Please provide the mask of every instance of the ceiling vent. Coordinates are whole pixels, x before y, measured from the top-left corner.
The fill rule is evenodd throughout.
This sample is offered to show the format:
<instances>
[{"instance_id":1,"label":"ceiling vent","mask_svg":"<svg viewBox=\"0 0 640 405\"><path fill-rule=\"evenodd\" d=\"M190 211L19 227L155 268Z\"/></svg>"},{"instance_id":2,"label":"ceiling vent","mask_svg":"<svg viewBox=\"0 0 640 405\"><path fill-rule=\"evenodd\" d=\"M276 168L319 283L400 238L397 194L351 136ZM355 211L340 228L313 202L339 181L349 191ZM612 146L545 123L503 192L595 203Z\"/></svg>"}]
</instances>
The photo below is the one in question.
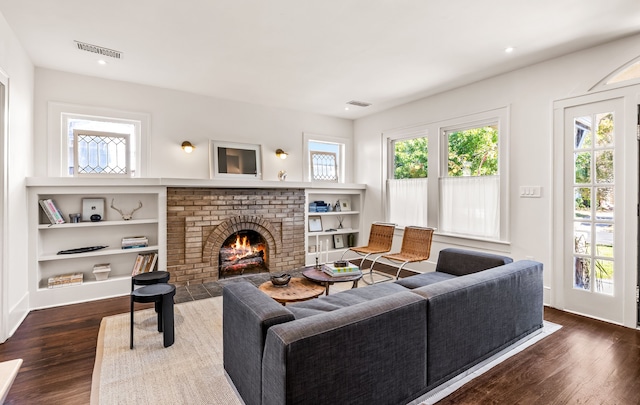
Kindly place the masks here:
<instances>
[{"instance_id":1,"label":"ceiling vent","mask_svg":"<svg viewBox=\"0 0 640 405\"><path fill-rule=\"evenodd\" d=\"M116 59L122 59L122 52L110 49L95 45L81 42L77 41L73 41L76 43L78 49L84 51L90 52L109 57Z\"/></svg>"},{"instance_id":2,"label":"ceiling vent","mask_svg":"<svg viewBox=\"0 0 640 405\"><path fill-rule=\"evenodd\" d=\"M353 100L346 103L347 104L360 107L367 107L371 105L371 103L370 103L359 101L358 101Z\"/></svg>"}]
</instances>

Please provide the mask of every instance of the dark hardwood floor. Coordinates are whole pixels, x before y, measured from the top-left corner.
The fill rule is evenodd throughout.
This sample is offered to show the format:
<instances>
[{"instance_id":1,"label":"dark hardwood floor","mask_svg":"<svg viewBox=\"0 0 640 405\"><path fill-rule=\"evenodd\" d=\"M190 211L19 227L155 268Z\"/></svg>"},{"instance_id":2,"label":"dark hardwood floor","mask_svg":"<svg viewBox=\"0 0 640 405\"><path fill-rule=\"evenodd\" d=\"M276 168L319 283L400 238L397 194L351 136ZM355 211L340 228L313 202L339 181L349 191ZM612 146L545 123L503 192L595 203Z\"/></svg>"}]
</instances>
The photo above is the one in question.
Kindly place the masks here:
<instances>
[{"instance_id":1,"label":"dark hardwood floor","mask_svg":"<svg viewBox=\"0 0 640 405\"><path fill-rule=\"evenodd\" d=\"M640 404L640 331L598 321L545 307L545 319L563 326L560 330L472 381L438 403L446 404ZM6 404L88 404L90 393L98 330L102 317L128 312L128 296L55 308L32 311L13 336L0 346L0 361L22 358L24 362L7 398Z\"/></svg>"}]
</instances>

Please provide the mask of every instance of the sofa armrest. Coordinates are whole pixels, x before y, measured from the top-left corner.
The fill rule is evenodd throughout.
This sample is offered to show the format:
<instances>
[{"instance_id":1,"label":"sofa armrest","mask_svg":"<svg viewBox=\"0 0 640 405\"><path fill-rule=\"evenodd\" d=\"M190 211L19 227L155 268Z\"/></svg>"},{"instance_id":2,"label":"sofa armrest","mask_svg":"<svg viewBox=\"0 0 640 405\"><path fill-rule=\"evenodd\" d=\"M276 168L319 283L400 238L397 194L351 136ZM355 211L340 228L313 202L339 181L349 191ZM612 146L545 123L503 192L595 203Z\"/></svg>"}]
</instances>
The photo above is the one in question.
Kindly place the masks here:
<instances>
[{"instance_id":1,"label":"sofa armrest","mask_svg":"<svg viewBox=\"0 0 640 405\"><path fill-rule=\"evenodd\" d=\"M457 276L461 276L474 273L513 262L510 257L482 252L453 248L447 248L440 251L435 271L451 274Z\"/></svg>"},{"instance_id":2,"label":"sofa armrest","mask_svg":"<svg viewBox=\"0 0 640 405\"><path fill-rule=\"evenodd\" d=\"M223 290L223 358L224 368L247 405L257 405L261 403L262 371L262 359L267 330L274 325L294 320L294 316L289 310L256 288L253 284L246 282L239 282L226 285Z\"/></svg>"},{"instance_id":3,"label":"sofa armrest","mask_svg":"<svg viewBox=\"0 0 640 405\"><path fill-rule=\"evenodd\" d=\"M542 327L543 321L543 265L539 262L523 260L463 277L459 277L411 290L428 300L427 331L429 337L428 356L428 384L430 389L460 373L487 358L530 333Z\"/></svg>"},{"instance_id":4,"label":"sofa armrest","mask_svg":"<svg viewBox=\"0 0 640 405\"><path fill-rule=\"evenodd\" d=\"M419 394L426 383L426 300L409 292L400 292L385 297L272 327L268 330L263 363L263 404L302 404L310 402L321 404L341 404L406 403Z\"/></svg>"}]
</instances>

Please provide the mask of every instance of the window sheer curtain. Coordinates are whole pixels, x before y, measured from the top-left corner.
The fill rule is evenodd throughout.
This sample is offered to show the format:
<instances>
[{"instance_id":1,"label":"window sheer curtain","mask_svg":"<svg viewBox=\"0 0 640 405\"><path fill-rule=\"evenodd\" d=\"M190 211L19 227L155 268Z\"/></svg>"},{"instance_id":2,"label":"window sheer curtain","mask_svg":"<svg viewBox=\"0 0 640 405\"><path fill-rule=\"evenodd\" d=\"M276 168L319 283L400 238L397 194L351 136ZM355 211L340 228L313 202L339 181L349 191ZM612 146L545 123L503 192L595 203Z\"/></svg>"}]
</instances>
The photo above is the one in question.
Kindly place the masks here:
<instances>
[{"instance_id":1,"label":"window sheer curtain","mask_svg":"<svg viewBox=\"0 0 640 405\"><path fill-rule=\"evenodd\" d=\"M389 199L389 222L390 222L402 227L407 226L427 226L427 190L428 178L416 178L414 179L387 179L387 187Z\"/></svg>"},{"instance_id":2,"label":"window sheer curtain","mask_svg":"<svg viewBox=\"0 0 640 405\"><path fill-rule=\"evenodd\" d=\"M461 177L446 177L440 178L440 220L439 227L442 232L469 235L494 239L499 239L500 233L500 183L499 176L466 176Z\"/></svg>"}]
</instances>

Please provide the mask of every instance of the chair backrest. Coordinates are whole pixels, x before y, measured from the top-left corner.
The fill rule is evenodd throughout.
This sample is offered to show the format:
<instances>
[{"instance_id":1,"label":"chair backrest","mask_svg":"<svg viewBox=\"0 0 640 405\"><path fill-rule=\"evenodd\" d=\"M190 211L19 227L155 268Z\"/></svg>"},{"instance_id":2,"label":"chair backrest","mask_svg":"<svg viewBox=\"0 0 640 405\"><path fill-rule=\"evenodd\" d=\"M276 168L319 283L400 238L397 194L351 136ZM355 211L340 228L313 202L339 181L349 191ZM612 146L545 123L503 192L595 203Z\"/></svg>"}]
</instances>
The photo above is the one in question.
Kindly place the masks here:
<instances>
[{"instance_id":1,"label":"chair backrest","mask_svg":"<svg viewBox=\"0 0 640 405\"><path fill-rule=\"evenodd\" d=\"M434 229L421 227L405 226L400 255L403 255L421 258L421 260L429 259Z\"/></svg>"},{"instance_id":2,"label":"chair backrest","mask_svg":"<svg viewBox=\"0 0 640 405\"><path fill-rule=\"evenodd\" d=\"M368 244L367 247L381 251L388 251L392 248L393 239L395 228L395 224L383 223L373 223L371 226Z\"/></svg>"}]
</instances>

